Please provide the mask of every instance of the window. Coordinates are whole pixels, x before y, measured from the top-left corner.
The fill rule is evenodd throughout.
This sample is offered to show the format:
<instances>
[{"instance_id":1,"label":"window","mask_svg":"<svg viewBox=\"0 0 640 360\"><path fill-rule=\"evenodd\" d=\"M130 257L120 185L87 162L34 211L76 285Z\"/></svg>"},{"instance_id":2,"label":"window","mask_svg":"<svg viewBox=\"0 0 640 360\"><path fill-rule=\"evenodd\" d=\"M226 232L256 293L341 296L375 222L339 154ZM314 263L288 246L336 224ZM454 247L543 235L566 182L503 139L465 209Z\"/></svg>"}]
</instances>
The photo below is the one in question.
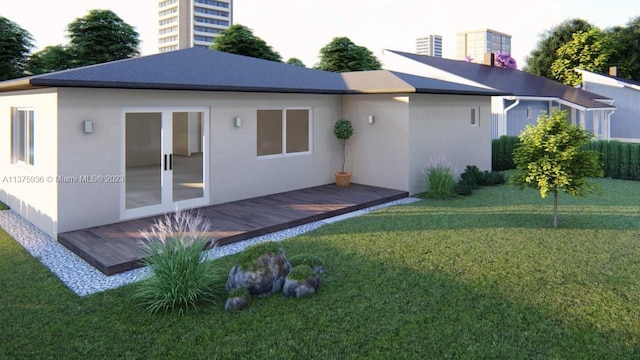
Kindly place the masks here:
<instances>
[{"instance_id":1,"label":"window","mask_svg":"<svg viewBox=\"0 0 640 360\"><path fill-rule=\"evenodd\" d=\"M479 107L477 108L471 108L470 118L470 122L471 126L476 127L480 126L479 125L480 119L480 109Z\"/></svg>"},{"instance_id":2,"label":"window","mask_svg":"<svg viewBox=\"0 0 640 360\"><path fill-rule=\"evenodd\" d=\"M34 163L34 112L32 109L14 108L12 114L11 132L12 136L11 140L12 144L12 163L23 163L33 165Z\"/></svg>"},{"instance_id":3,"label":"window","mask_svg":"<svg viewBox=\"0 0 640 360\"><path fill-rule=\"evenodd\" d=\"M531 107L527 107L526 110L526 117L527 119L531 119L532 117L532 109Z\"/></svg>"},{"instance_id":4,"label":"window","mask_svg":"<svg viewBox=\"0 0 640 360\"><path fill-rule=\"evenodd\" d=\"M311 128L310 109L279 109L275 110L257 110L257 156L283 155L310 152L310 132Z\"/></svg>"}]
</instances>

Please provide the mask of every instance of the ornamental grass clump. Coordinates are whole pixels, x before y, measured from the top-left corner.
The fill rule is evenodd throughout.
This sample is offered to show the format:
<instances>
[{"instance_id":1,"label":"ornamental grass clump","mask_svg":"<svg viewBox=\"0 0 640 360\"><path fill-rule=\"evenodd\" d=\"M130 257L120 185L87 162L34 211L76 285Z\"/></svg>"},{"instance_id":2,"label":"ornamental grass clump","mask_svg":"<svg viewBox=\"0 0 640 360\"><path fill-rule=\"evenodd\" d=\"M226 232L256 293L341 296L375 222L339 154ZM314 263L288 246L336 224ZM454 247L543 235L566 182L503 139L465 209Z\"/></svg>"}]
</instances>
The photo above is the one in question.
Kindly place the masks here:
<instances>
[{"instance_id":1,"label":"ornamental grass clump","mask_svg":"<svg viewBox=\"0 0 640 360\"><path fill-rule=\"evenodd\" d=\"M425 181L427 192L426 196L435 199L448 199L455 196L456 181L454 175L454 166L443 156L434 156L428 162L425 171Z\"/></svg>"},{"instance_id":2,"label":"ornamental grass clump","mask_svg":"<svg viewBox=\"0 0 640 360\"><path fill-rule=\"evenodd\" d=\"M136 296L141 299L147 311L154 313L162 311L178 311L181 315L191 307L195 307L198 302L211 299L216 293L213 286L225 275L215 270L210 263L204 262L204 250L213 242L209 234L209 223L200 213L176 211L173 215L166 215L162 220L158 220L147 230L141 231L141 235L146 241L146 255L143 261L151 271L152 275L141 283L137 289Z\"/></svg>"}]
</instances>

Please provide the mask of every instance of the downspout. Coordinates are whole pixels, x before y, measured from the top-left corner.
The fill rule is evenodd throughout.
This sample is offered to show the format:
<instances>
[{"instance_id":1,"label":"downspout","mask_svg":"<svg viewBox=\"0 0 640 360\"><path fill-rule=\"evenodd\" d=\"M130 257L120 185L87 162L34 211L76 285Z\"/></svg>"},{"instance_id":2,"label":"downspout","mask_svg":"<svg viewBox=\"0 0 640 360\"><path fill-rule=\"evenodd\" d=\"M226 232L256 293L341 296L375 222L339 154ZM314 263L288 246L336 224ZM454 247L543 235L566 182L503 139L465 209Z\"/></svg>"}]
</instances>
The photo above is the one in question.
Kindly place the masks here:
<instances>
[{"instance_id":1,"label":"downspout","mask_svg":"<svg viewBox=\"0 0 640 360\"><path fill-rule=\"evenodd\" d=\"M609 115L608 113L606 117L607 127L607 137L606 135L607 140L610 140L611 136L610 137L610 132L611 116L615 113L616 109L611 109Z\"/></svg>"},{"instance_id":2,"label":"downspout","mask_svg":"<svg viewBox=\"0 0 640 360\"><path fill-rule=\"evenodd\" d=\"M504 126L502 133L502 135L507 135L507 121L508 115L507 117L508 111L509 111L514 108L520 103L520 100L517 96L515 99L515 102L506 108L505 108L503 112L504 118L503 126Z\"/></svg>"}]
</instances>

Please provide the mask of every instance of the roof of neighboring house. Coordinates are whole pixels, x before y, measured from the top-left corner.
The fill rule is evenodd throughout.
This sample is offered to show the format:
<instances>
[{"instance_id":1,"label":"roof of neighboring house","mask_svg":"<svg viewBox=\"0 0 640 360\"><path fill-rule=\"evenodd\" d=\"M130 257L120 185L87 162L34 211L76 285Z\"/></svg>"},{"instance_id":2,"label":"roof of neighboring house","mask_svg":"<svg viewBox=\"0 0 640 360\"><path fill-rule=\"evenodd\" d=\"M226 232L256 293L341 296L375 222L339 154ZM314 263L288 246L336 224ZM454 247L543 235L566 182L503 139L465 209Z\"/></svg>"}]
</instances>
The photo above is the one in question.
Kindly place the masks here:
<instances>
[{"instance_id":1,"label":"roof of neighboring house","mask_svg":"<svg viewBox=\"0 0 640 360\"><path fill-rule=\"evenodd\" d=\"M201 48L190 48L182 50L123 60L18 79L0 82L0 92L12 91L44 87L118 88L131 89L189 90L288 93L344 94L357 93L380 93L409 92L451 94L500 95L497 91L404 74L385 71L376 72L334 73Z\"/></svg>"},{"instance_id":2,"label":"roof of neighboring house","mask_svg":"<svg viewBox=\"0 0 640 360\"><path fill-rule=\"evenodd\" d=\"M600 76L606 78L614 80L629 86L628 87L636 90L640 90L640 81L637 81L617 76L607 75L609 74L598 73L582 69L574 69L577 71L581 73L587 73Z\"/></svg>"},{"instance_id":3,"label":"roof of neighboring house","mask_svg":"<svg viewBox=\"0 0 640 360\"><path fill-rule=\"evenodd\" d=\"M562 83L514 69L508 69L463 61L446 59L391 50L385 50L412 60L467 79L503 92L510 93L520 97L553 98L561 99L583 107L593 109L616 108L597 100L612 100L607 97L562 84Z\"/></svg>"}]
</instances>

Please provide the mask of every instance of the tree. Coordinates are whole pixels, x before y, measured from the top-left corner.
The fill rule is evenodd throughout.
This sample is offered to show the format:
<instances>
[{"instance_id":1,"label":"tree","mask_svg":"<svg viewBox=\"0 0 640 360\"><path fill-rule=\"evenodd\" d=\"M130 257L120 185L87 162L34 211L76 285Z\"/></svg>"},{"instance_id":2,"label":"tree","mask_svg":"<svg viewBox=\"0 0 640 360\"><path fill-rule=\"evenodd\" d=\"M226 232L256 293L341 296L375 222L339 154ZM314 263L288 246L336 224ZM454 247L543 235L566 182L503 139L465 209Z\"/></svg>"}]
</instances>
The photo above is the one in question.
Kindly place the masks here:
<instances>
[{"instance_id":1,"label":"tree","mask_svg":"<svg viewBox=\"0 0 640 360\"><path fill-rule=\"evenodd\" d=\"M0 16L0 80L5 80L12 79L24 76L24 72L30 50L33 46L33 39L30 33L15 23L4 17Z\"/></svg>"},{"instance_id":2,"label":"tree","mask_svg":"<svg viewBox=\"0 0 640 360\"><path fill-rule=\"evenodd\" d=\"M33 75L46 73L73 68L71 54L63 45L47 46L42 50L31 55L27 65L27 71Z\"/></svg>"},{"instance_id":3,"label":"tree","mask_svg":"<svg viewBox=\"0 0 640 360\"><path fill-rule=\"evenodd\" d=\"M73 59L74 67L90 65L139 56L139 35L133 27L125 22L118 16L110 10L91 10L85 17L77 19L68 25L67 29L69 33L70 43L68 49Z\"/></svg>"},{"instance_id":4,"label":"tree","mask_svg":"<svg viewBox=\"0 0 640 360\"><path fill-rule=\"evenodd\" d=\"M273 61L282 62L281 55L277 52L263 40L253 34L252 30L245 26L238 24L234 24L224 31L214 39L211 49L229 53L241 55Z\"/></svg>"},{"instance_id":5,"label":"tree","mask_svg":"<svg viewBox=\"0 0 640 360\"><path fill-rule=\"evenodd\" d=\"M582 149L591 140L592 134L585 130L570 124L567 120L567 112L555 110L551 115L541 115L536 126L528 125L520 136L520 143L514 151L514 160L517 170L510 180L522 189L529 187L539 190L541 197L545 198L550 192L554 195L553 222L554 227L558 226L557 208L558 204L558 194L560 190L575 196L585 196L596 188L584 179L586 177L603 176L603 171L598 159L598 153Z\"/></svg>"},{"instance_id":6,"label":"tree","mask_svg":"<svg viewBox=\"0 0 640 360\"><path fill-rule=\"evenodd\" d=\"M286 61L287 64L294 65L298 66L305 67L305 65L300 59L293 57Z\"/></svg>"},{"instance_id":7,"label":"tree","mask_svg":"<svg viewBox=\"0 0 640 360\"><path fill-rule=\"evenodd\" d=\"M587 31L574 33L572 36L572 40L561 46L556 53L557 57L551 65L551 74L554 79L571 86L576 86L581 84L582 80L581 74L577 73L574 69L578 68L594 72L606 72L608 68L609 48L606 43L606 37L599 28L595 27Z\"/></svg>"},{"instance_id":8,"label":"tree","mask_svg":"<svg viewBox=\"0 0 640 360\"><path fill-rule=\"evenodd\" d=\"M345 72L356 71L377 70L381 69L381 65L378 59L374 56L372 52L365 47L356 45L348 37L336 37L328 44L320 50L320 61L315 67L316 69L334 72Z\"/></svg>"},{"instance_id":9,"label":"tree","mask_svg":"<svg viewBox=\"0 0 640 360\"><path fill-rule=\"evenodd\" d=\"M563 45L571 40L574 33L587 31L594 27L583 19L573 19L565 21L551 29L546 31L542 38L538 43L536 47L526 59L526 65L523 70L529 73L552 79L551 68L552 64L557 58L557 50Z\"/></svg>"},{"instance_id":10,"label":"tree","mask_svg":"<svg viewBox=\"0 0 640 360\"><path fill-rule=\"evenodd\" d=\"M606 30L605 33L608 39L609 51L609 65L617 67L619 76L633 80L640 81L640 16L630 21L625 27L616 27Z\"/></svg>"}]
</instances>

